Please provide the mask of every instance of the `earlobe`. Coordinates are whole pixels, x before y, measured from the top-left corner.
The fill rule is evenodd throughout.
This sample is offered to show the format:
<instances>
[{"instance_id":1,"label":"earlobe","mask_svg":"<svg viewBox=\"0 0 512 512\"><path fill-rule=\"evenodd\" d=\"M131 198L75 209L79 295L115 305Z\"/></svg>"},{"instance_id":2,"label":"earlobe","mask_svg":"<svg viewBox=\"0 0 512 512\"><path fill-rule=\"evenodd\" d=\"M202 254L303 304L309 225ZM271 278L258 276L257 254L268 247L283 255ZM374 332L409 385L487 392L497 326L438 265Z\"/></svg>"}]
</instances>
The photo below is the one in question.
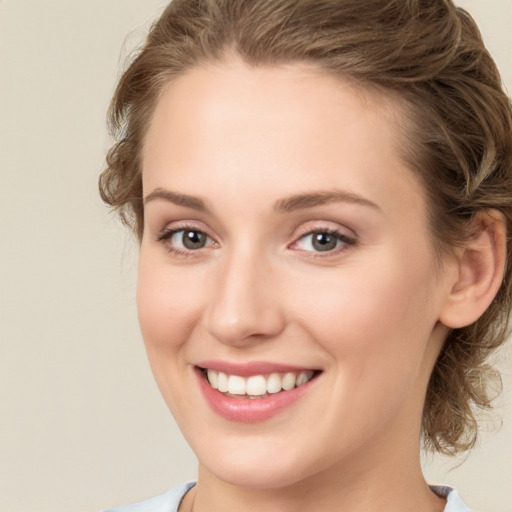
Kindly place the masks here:
<instances>
[{"instance_id":1,"label":"earlobe","mask_svg":"<svg viewBox=\"0 0 512 512\"><path fill-rule=\"evenodd\" d=\"M506 256L506 222L504 216L496 210L487 210L474 218L474 233L462 249L457 262L457 274L445 303L439 319L446 326L452 328L460 328L469 325L477 320L485 311L491 303L499 289L503 278Z\"/></svg>"}]
</instances>

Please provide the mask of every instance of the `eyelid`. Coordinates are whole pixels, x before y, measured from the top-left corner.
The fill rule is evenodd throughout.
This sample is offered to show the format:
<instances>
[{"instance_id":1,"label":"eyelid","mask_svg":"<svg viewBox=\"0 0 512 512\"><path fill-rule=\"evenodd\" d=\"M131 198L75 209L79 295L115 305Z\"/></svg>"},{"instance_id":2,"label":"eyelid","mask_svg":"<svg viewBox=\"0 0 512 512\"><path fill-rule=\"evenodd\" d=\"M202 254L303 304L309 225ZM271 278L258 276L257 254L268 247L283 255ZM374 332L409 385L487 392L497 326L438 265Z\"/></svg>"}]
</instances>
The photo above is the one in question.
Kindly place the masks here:
<instances>
[{"instance_id":1,"label":"eyelid","mask_svg":"<svg viewBox=\"0 0 512 512\"><path fill-rule=\"evenodd\" d=\"M306 233L298 237L291 245L295 245L300 241L309 236L312 236L316 234L326 234L332 236L336 238L342 242L349 245L355 245L356 241L353 237L349 237L338 231L322 229L317 229L319 230L314 230ZM333 250L329 252L334 252ZM317 251L320 252L322 251ZM327 252L329 251L324 251Z\"/></svg>"},{"instance_id":2,"label":"eyelid","mask_svg":"<svg viewBox=\"0 0 512 512\"><path fill-rule=\"evenodd\" d=\"M318 220L319 221L311 221L304 223L297 229L293 233L292 237L295 241L308 234L322 232L334 234L337 234L351 240L358 240L358 235L351 229L335 222Z\"/></svg>"},{"instance_id":3,"label":"eyelid","mask_svg":"<svg viewBox=\"0 0 512 512\"><path fill-rule=\"evenodd\" d=\"M358 236L350 229L341 227L332 223L325 223L308 223L300 228L294 235L292 243L288 247L307 254L308 258L326 258L336 256L343 252L349 250L358 243ZM302 249L297 246L299 242L307 236L311 236L319 233L324 233L335 237L342 242L342 246L326 251L318 251ZM350 230L350 234L345 232Z\"/></svg>"},{"instance_id":4,"label":"eyelid","mask_svg":"<svg viewBox=\"0 0 512 512\"><path fill-rule=\"evenodd\" d=\"M167 223L164 227L156 232L154 237L157 242L167 236L169 233L183 231L181 230L186 230L202 232L210 238L214 240L216 239L210 233L211 230L201 222L190 220L186 220L182 221L175 221Z\"/></svg>"},{"instance_id":5,"label":"eyelid","mask_svg":"<svg viewBox=\"0 0 512 512\"><path fill-rule=\"evenodd\" d=\"M310 258L319 257L328 258L350 249L358 243L358 237L352 229L346 227L330 221L311 221L300 226L293 235L292 241L287 247L307 254ZM201 222L187 220L183 221L176 221L166 224L165 227L155 234L154 240L165 245L167 250L182 256L197 255L203 251L221 246L216 238L210 234L210 230ZM307 236L311 236L319 233L324 233L332 236L343 243L341 247L336 247L330 250L323 251L315 250L309 250L298 247L299 242ZM177 233L187 230L200 232L206 236L209 241L206 246L195 249L188 249L184 247L177 247L171 244L170 239Z\"/></svg>"},{"instance_id":6,"label":"eyelid","mask_svg":"<svg viewBox=\"0 0 512 512\"><path fill-rule=\"evenodd\" d=\"M217 241L209 232L209 230L190 221L177 221L166 225L166 226L155 235L155 241L164 245L167 251L173 253L178 256L188 257L200 253L204 250L208 250L219 245ZM188 249L185 247L177 247L171 244L171 240L174 235L183 231L193 231L202 233L209 239L210 243L203 247L195 249Z\"/></svg>"}]
</instances>

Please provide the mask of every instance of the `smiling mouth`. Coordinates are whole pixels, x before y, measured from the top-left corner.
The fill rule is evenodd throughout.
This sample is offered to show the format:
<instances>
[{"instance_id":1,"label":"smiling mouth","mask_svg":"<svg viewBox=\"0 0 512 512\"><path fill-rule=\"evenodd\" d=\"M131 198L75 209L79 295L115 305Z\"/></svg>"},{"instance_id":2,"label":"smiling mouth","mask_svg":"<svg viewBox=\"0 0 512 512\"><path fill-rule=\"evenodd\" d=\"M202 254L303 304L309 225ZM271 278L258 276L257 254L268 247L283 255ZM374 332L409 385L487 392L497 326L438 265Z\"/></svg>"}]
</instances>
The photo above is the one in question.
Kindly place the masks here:
<instances>
[{"instance_id":1,"label":"smiling mouth","mask_svg":"<svg viewBox=\"0 0 512 512\"><path fill-rule=\"evenodd\" d=\"M261 374L244 377L237 375L230 375L223 372L204 368L200 368L206 380L212 388L220 392L229 397L247 399L260 399L300 387L307 383L321 373L321 371L315 370L309 370L293 372L273 373L266 375Z\"/></svg>"}]
</instances>

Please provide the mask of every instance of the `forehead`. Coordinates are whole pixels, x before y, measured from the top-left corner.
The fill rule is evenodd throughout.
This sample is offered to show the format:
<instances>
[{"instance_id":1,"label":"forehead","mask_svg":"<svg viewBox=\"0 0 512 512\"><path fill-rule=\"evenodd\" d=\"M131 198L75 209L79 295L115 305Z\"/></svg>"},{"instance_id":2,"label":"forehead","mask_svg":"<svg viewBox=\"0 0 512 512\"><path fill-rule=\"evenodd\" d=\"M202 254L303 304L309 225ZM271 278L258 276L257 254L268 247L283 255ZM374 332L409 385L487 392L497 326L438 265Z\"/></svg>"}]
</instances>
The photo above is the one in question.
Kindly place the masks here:
<instances>
[{"instance_id":1,"label":"forehead","mask_svg":"<svg viewBox=\"0 0 512 512\"><path fill-rule=\"evenodd\" d=\"M366 89L305 64L296 64L274 67L250 67L237 61L194 68L168 85L159 98L146 136L143 154L143 178L145 192L152 188L166 185L189 189L197 188L198 177L211 183L217 181L230 184L238 192L265 183L275 192L287 195L291 179L304 188L315 189L319 186L340 186L349 190L362 186L367 194L373 195L402 182L417 189L419 184L399 155L400 140L395 119L398 108L388 96L375 90Z\"/></svg>"},{"instance_id":2,"label":"forehead","mask_svg":"<svg viewBox=\"0 0 512 512\"><path fill-rule=\"evenodd\" d=\"M305 120L309 113L316 117L324 115L324 122L330 121L328 114L333 107L349 109L357 105L368 119L372 118L393 124L392 119L400 109L399 103L388 94L376 87L363 85L348 77L339 77L321 69L314 64L294 63L272 66L250 66L239 60L234 59L190 69L164 86L158 98L154 113L148 128L150 137L152 128L170 114L180 115L180 123L185 122L183 118L198 114L205 120L214 115L218 116L217 121L226 122L231 112L250 108L256 101L259 105L257 117L253 115L251 122L275 122L285 111L290 121Z\"/></svg>"},{"instance_id":3,"label":"forehead","mask_svg":"<svg viewBox=\"0 0 512 512\"><path fill-rule=\"evenodd\" d=\"M251 66L238 59L233 59L191 68L184 73L171 80L163 87L157 101L153 116L150 121L149 129L170 110L176 113L181 113L186 110L188 115L199 113L205 117L216 109L223 119L234 109L250 108L256 100L260 106L258 116L251 121L266 120L286 110L289 116L295 113L302 117L313 110L318 114L329 112L333 105L348 107L350 103L358 103L364 106L368 115L374 113L375 117L386 116L397 110L398 104L393 103L390 95L374 87L363 85L348 77L339 77L320 68L316 64L300 63L292 63L270 66Z\"/></svg>"}]
</instances>

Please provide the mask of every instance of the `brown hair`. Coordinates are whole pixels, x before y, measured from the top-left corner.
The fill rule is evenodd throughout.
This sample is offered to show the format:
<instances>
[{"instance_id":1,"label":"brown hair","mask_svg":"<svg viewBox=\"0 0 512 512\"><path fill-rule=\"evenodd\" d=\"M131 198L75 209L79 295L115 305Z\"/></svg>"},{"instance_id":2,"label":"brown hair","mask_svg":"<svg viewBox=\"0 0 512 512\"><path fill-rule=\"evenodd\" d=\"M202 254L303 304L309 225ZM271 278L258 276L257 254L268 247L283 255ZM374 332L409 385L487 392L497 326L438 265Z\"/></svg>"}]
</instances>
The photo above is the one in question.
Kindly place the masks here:
<instances>
[{"instance_id":1,"label":"brown hair","mask_svg":"<svg viewBox=\"0 0 512 512\"><path fill-rule=\"evenodd\" d=\"M99 179L102 199L118 211L123 221L141 237L143 228L141 153L145 132L157 99L165 85L194 66L221 61L229 54L238 56L250 66L276 65L298 61L311 63L335 75L355 80L363 87L376 88L397 99L408 128L401 135L403 157L422 179L429 201L431 226L436 247L441 250L464 243L472 218L480 211L490 208L498 209L506 218L509 232L512 225L512 111L510 103L503 91L496 65L485 48L475 23L469 14L447 0L203 0L173 0L152 28L144 45L136 54L120 80L109 111L110 128L117 141L107 155L107 166ZM508 236L506 276L494 301L480 319L471 325L451 332L434 367L428 387L423 417L423 436L426 447L447 453L455 453L469 448L475 443L477 430L474 407L489 408L491 400L487 384L496 373L487 363L489 355L506 340L512 296L512 242Z\"/></svg>"}]
</instances>

